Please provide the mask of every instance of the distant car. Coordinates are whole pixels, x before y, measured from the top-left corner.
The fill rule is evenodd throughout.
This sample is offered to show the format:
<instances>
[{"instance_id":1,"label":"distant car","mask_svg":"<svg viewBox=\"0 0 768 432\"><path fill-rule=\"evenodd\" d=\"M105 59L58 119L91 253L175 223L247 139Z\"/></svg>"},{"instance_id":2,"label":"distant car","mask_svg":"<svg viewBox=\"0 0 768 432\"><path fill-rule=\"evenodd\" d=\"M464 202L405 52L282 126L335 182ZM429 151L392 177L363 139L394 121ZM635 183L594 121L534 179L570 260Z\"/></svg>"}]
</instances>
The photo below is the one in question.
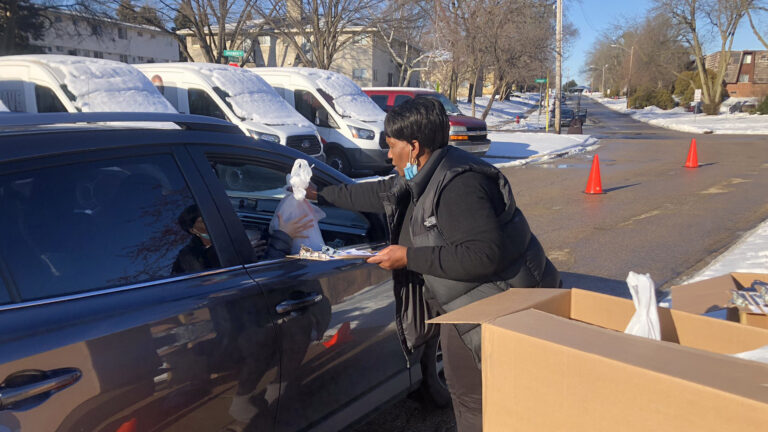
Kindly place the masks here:
<instances>
[{"instance_id":1,"label":"distant car","mask_svg":"<svg viewBox=\"0 0 768 432\"><path fill-rule=\"evenodd\" d=\"M362 89L380 107L387 112L407 100L419 97L430 97L440 100L449 116L450 128L450 139L449 144L463 149L471 153L482 156L487 152L490 146L490 141L487 136L487 126L485 121L465 115L445 96L433 90L407 87L371 87Z\"/></svg>"},{"instance_id":2,"label":"distant car","mask_svg":"<svg viewBox=\"0 0 768 432\"><path fill-rule=\"evenodd\" d=\"M263 140L257 142L231 123L197 115L129 113L55 113L0 115L0 378L0 431L248 431L339 430L386 403L420 387L438 404L450 404L437 339L406 355L397 329L391 273L363 260L313 261L281 256L264 259L251 242L270 238L268 227L285 192L286 175L298 157L314 163L313 181L319 186L353 181L327 165L296 150ZM325 243L338 249L382 247L388 237L382 216L320 206L327 216L318 223Z\"/></svg>"},{"instance_id":3,"label":"distant car","mask_svg":"<svg viewBox=\"0 0 768 432\"><path fill-rule=\"evenodd\" d=\"M576 117L579 119L582 125L586 123L587 113L587 108L582 109L581 108L577 114L573 109L565 107L561 107L561 121L560 123L561 127L566 127L570 126L572 120ZM555 116L555 111L553 108L550 112L550 126L554 126Z\"/></svg>"}]
</instances>

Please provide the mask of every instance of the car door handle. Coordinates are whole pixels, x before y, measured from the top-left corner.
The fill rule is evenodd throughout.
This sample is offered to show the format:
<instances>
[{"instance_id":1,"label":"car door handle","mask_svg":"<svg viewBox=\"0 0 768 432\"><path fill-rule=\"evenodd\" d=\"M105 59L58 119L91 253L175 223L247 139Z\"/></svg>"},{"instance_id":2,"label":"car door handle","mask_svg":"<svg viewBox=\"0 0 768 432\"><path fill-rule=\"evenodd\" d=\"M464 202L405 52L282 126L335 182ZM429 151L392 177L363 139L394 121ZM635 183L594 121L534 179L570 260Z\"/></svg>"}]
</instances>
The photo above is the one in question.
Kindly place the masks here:
<instances>
[{"instance_id":1,"label":"car door handle","mask_svg":"<svg viewBox=\"0 0 768 432\"><path fill-rule=\"evenodd\" d=\"M21 402L46 394L50 395L67 387L77 382L82 375L81 370L74 368L66 368L47 372L37 371L42 378L38 381L27 384L16 386L6 386L7 381L0 388L0 410L12 408ZM14 375L16 375L34 371L23 371Z\"/></svg>"},{"instance_id":2,"label":"car door handle","mask_svg":"<svg viewBox=\"0 0 768 432\"><path fill-rule=\"evenodd\" d=\"M310 292L307 296L300 299L291 300L287 300L280 303L276 306L277 313L282 314L305 308L320 302L324 296L322 294L314 292Z\"/></svg>"}]
</instances>

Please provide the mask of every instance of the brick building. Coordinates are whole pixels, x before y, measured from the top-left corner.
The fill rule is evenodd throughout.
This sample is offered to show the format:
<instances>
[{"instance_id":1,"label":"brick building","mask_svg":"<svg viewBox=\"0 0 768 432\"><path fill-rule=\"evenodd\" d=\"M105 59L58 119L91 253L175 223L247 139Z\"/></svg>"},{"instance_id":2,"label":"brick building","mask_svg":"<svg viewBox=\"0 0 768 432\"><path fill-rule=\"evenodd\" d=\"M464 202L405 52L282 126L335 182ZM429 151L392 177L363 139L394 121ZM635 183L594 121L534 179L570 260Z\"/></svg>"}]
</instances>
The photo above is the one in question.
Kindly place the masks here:
<instances>
[{"instance_id":1,"label":"brick building","mask_svg":"<svg viewBox=\"0 0 768 432\"><path fill-rule=\"evenodd\" d=\"M758 51L731 51L726 68L726 73L724 78L728 95L732 97L756 97L761 99L768 96L768 51ZM716 70L720 59L721 52L716 52L706 57L705 62L706 68Z\"/></svg>"}]
</instances>

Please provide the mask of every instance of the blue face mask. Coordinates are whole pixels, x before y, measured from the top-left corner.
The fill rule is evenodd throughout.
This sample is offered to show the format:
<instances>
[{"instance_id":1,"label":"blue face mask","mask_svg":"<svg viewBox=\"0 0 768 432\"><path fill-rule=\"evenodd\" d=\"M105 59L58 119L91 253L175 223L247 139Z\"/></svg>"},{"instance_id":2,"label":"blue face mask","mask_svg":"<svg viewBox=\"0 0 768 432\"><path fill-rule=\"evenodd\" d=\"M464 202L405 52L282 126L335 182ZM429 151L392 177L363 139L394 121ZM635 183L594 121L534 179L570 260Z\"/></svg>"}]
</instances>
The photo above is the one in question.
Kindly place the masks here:
<instances>
[{"instance_id":1,"label":"blue face mask","mask_svg":"<svg viewBox=\"0 0 768 432\"><path fill-rule=\"evenodd\" d=\"M410 161L412 154L412 148L409 154L409 161L405 167L404 170L404 175L407 180L410 180L414 178L418 172L418 168L416 165L411 163Z\"/></svg>"}]
</instances>

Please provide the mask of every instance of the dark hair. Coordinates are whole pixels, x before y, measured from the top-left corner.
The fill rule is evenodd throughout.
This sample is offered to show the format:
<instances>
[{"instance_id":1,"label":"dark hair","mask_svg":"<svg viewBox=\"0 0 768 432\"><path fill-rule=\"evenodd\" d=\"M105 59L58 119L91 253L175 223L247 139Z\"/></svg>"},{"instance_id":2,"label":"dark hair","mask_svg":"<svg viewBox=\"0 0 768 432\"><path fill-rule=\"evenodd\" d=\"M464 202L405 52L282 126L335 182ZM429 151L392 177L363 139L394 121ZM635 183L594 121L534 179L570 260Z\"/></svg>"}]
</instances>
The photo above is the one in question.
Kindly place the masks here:
<instances>
[{"instance_id":1,"label":"dark hair","mask_svg":"<svg viewBox=\"0 0 768 432\"><path fill-rule=\"evenodd\" d=\"M449 120L444 107L438 100L430 97L420 97L406 101L394 108L385 117L385 130L388 137L409 142L416 140L425 148L434 151L443 147L447 146L449 138Z\"/></svg>"},{"instance_id":2,"label":"dark hair","mask_svg":"<svg viewBox=\"0 0 768 432\"><path fill-rule=\"evenodd\" d=\"M184 210L179 216L177 220L180 226L185 232L189 232L193 227L196 221L201 215L199 208L196 204L193 204L184 209Z\"/></svg>"}]
</instances>

